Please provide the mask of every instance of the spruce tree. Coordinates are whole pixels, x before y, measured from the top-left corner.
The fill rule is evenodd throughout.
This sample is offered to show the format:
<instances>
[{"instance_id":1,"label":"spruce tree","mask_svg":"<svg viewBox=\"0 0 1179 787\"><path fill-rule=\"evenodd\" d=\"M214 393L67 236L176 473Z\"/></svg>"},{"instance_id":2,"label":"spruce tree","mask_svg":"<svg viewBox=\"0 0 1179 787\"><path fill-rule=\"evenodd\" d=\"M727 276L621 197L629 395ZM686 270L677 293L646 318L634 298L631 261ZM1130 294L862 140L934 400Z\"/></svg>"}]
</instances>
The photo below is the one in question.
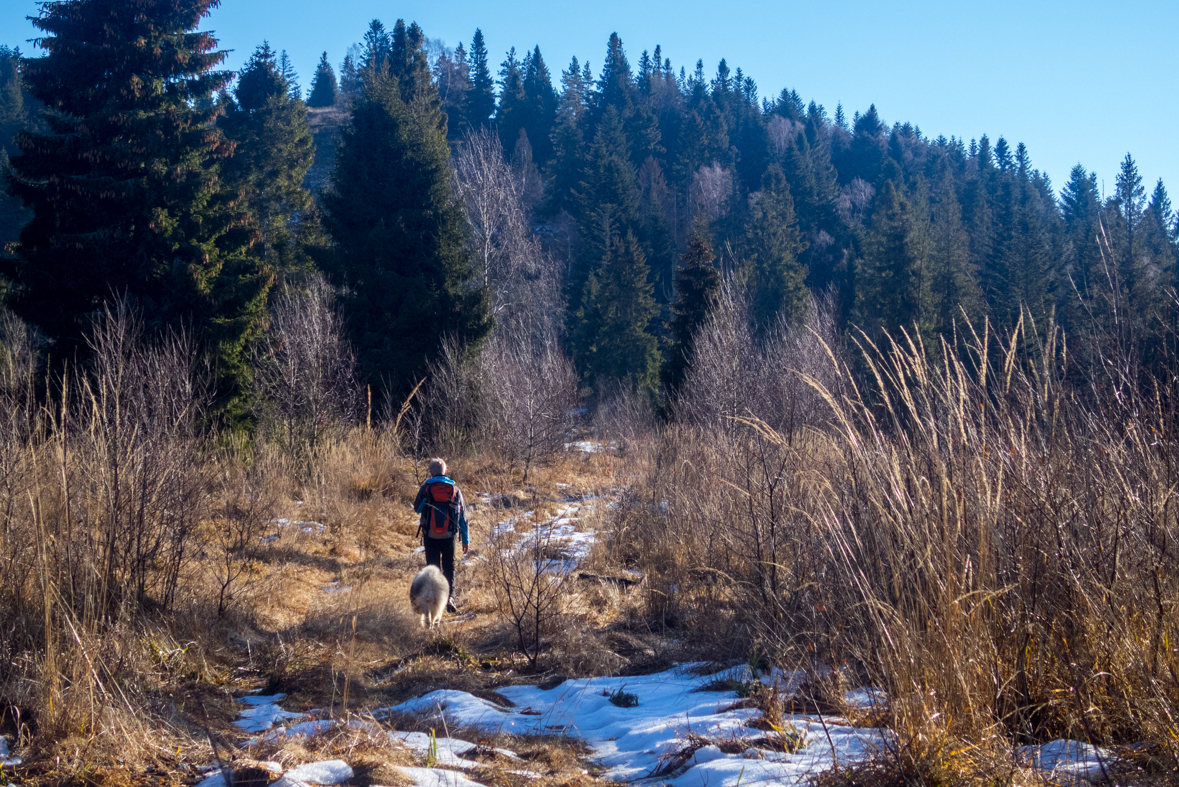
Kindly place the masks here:
<instances>
[{"instance_id":1,"label":"spruce tree","mask_svg":"<svg viewBox=\"0 0 1179 787\"><path fill-rule=\"evenodd\" d=\"M338 282L346 288L351 335L362 371L375 384L383 385L394 397L404 396L419 379L447 336L465 342L479 342L491 328L487 296L478 281L468 247L464 213L452 192L445 118L428 73L395 75L383 70L367 78L361 99L354 105L351 127L344 132L329 191L324 195L327 228L335 242L335 251L327 263ZM405 68L427 69L416 24L406 31L406 50L399 59Z\"/></svg>"},{"instance_id":2,"label":"spruce tree","mask_svg":"<svg viewBox=\"0 0 1179 787\"><path fill-rule=\"evenodd\" d=\"M13 139L16 133L25 127L28 117L24 103L22 83L20 72L20 52L0 44L0 150L16 151L13 145Z\"/></svg>"},{"instance_id":3,"label":"spruce tree","mask_svg":"<svg viewBox=\"0 0 1179 787\"><path fill-rule=\"evenodd\" d=\"M470 53L471 89L467 102L465 122L475 129L481 128L489 125L496 106L494 84L489 65L488 53L481 30L476 28Z\"/></svg>"},{"instance_id":4,"label":"spruce tree","mask_svg":"<svg viewBox=\"0 0 1179 787\"><path fill-rule=\"evenodd\" d=\"M849 182L853 179L858 178L878 187L885 175L884 163L887 156L885 149L885 136L888 130L879 119L875 106L871 105L868 111L855 121L852 143L846 157L846 164L840 170L841 182Z\"/></svg>"},{"instance_id":5,"label":"spruce tree","mask_svg":"<svg viewBox=\"0 0 1179 787\"><path fill-rule=\"evenodd\" d=\"M538 45L525 58L524 65L523 86L525 99L524 128L532 145L535 163L543 168L552 156L553 147L552 136L555 123L558 103L558 97L553 87L550 73L543 59Z\"/></svg>"},{"instance_id":6,"label":"spruce tree","mask_svg":"<svg viewBox=\"0 0 1179 787\"><path fill-rule=\"evenodd\" d=\"M708 316L720 287L720 276L715 264L715 257L709 236L706 218L702 214L697 216L687 240L687 249L681 257L681 264L676 276L676 299L672 308L672 318L668 327L669 335L668 354L663 369L663 379L668 400L673 401L682 384L693 358L695 333Z\"/></svg>"},{"instance_id":7,"label":"spruce tree","mask_svg":"<svg viewBox=\"0 0 1179 787\"><path fill-rule=\"evenodd\" d=\"M611 107L624 119L629 119L634 110L636 91L633 76L618 33L611 33L601 76L598 82L598 92L596 104L599 116Z\"/></svg>"},{"instance_id":8,"label":"spruce tree","mask_svg":"<svg viewBox=\"0 0 1179 787\"><path fill-rule=\"evenodd\" d=\"M798 262L798 255L806 248L799 232L791 192L780 167L772 163L763 177L760 194L754 206L752 219L748 224L746 242L746 282L752 297L752 317L758 329L764 331L772 327L779 319L793 321L801 316L806 300L806 269Z\"/></svg>"},{"instance_id":9,"label":"spruce tree","mask_svg":"<svg viewBox=\"0 0 1179 787\"><path fill-rule=\"evenodd\" d=\"M652 292L645 256L633 231L614 237L610 248L586 282L572 339L575 359L587 382L600 391L608 383L621 383L652 396L656 393L659 380L660 357L657 340L649 329L658 312Z\"/></svg>"},{"instance_id":10,"label":"spruce tree","mask_svg":"<svg viewBox=\"0 0 1179 787\"><path fill-rule=\"evenodd\" d=\"M1060 299L1063 308L1061 321L1067 329L1079 328L1085 317L1086 303L1092 300L1091 289L1100 284L1102 263L1098 239L1101 234L1101 205L1095 173L1087 173L1079 163L1071 170L1070 178L1061 193L1061 203L1065 237L1062 260L1067 278L1067 285Z\"/></svg>"},{"instance_id":11,"label":"spruce tree","mask_svg":"<svg viewBox=\"0 0 1179 787\"><path fill-rule=\"evenodd\" d=\"M307 108L301 99L292 96L291 86L268 44L264 43L253 53L240 74L233 98L227 105L220 126L235 145L235 154L224 166L225 179L244 195L262 237L262 256L273 268L282 271L305 267L311 263L296 245L290 226L293 217L311 206L311 196L302 183L314 160L314 144L308 121Z\"/></svg>"},{"instance_id":12,"label":"spruce tree","mask_svg":"<svg viewBox=\"0 0 1179 787\"><path fill-rule=\"evenodd\" d=\"M434 66L435 83L442 102L442 107L448 118L448 137L452 143L460 139L464 131L463 118L466 112L468 96L471 90L471 82L470 67L464 47L460 42L452 54L443 50Z\"/></svg>"},{"instance_id":13,"label":"spruce tree","mask_svg":"<svg viewBox=\"0 0 1179 787\"><path fill-rule=\"evenodd\" d=\"M9 166L9 153L16 153L15 137L18 132L28 127L31 114L24 99L22 79L20 73L20 51L0 45L0 181ZM0 257L5 256L8 245L17 240L21 229L32 215L14 198L0 190Z\"/></svg>"},{"instance_id":14,"label":"spruce tree","mask_svg":"<svg viewBox=\"0 0 1179 787\"><path fill-rule=\"evenodd\" d=\"M390 39L390 35L380 20L373 18L363 38L363 53L359 65L359 71L376 73L387 66L392 44Z\"/></svg>"},{"instance_id":15,"label":"spruce tree","mask_svg":"<svg viewBox=\"0 0 1179 787\"><path fill-rule=\"evenodd\" d=\"M1111 222L1112 245L1123 280L1133 300L1144 295L1143 291L1148 285L1143 282L1144 273L1141 268L1141 249L1142 245L1141 226L1145 210L1146 194L1136 164L1130 154L1126 154L1115 181L1116 187L1113 203L1115 221Z\"/></svg>"},{"instance_id":16,"label":"spruce tree","mask_svg":"<svg viewBox=\"0 0 1179 787\"><path fill-rule=\"evenodd\" d=\"M311 92L307 102L308 107L319 108L334 106L337 100L337 82L336 77L325 51L322 55L312 82Z\"/></svg>"},{"instance_id":17,"label":"spruce tree","mask_svg":"<svg viewBox=\"0 0 1179 787\"><path fill-rule=\"evenodd\" d=\"M597 264L611 255L618 239L629 232L637 235L640 227L639 198L636 171L627 154L628 146L620 115L614 107L609 107L598 125L594 140L590 147L582 180L575 194L582 237L581 260L569 277L570 292L575 298L583 292L585 280Z\"/></svg>"},{"instance_id":18,"label":"spruce tree","mask_svg":"<svg viewBox=\"0 0 1179 787\"><path fill-rule=\"evenodd\" d=\"M558 105L555 126L552 133L553 155L549 165L552 183L551 194L551 211L574 209L574 193L581 179L585 155L585 118L588 112L590 86L584 77L578 60L574 56L568 69L562 71L562 90Z\"/></svg>"},{"instance_id":19,"label":"spruce tree","mask_svg":"<svg viewBox=\"0 0 1179 787\"><path fill-rule=\"evenodd\" d=\"M88 322L110 299L126 295L133 299L149 327L188 325L207 346L220 371L222 404L232 412L249 377L243 348L260 326L270 275L249 250L255 238L239 197L219 175L234 147L213 124L219 109L210 98L231 80L231 74L213 70L225 58L211 34L196 29L216 0L179 0L138 4L133 12L122 4L93 0L69 0L44 5L33 23L44 35L39 41L47 56L25 61L24 77L31 93L49 107L45 133L22 132L17 143L23 155L13 157L10 190L35 212L17 244L18 263L6 267L17 284L15 308L54 339L59 358L86 354L82 336Z\"/></svg>"},{"instance_id":20,"label":"spruce tree","mask_svg":"<svg viewBox=\"0 0 1179 787\"><path fill-rule=\"evenodd\" d=\"M963 224L961 207L958 201L953 174L948 163L943 160L934 189L931 216L932 264L933 273L932 294L938 306L937 330L949 334L955 322L961 322L963 314L972 321L982 317L984 300L970 257L970 240Z\"/></svg>"},{"instance_id":21,"label":"spruce tree","mask_svg":"<svg viewBox=\"0 0 1179 787\"><path fill-rule=\"evenodd\" d=\"M292 100L302 100L302 91L298 79L297 73L286 51L284 49L280 54L278 64L279 72L285 81L287 85L288 94Z\"/></svg>"},{"instance_id":22,"label":"spruce tree","mask_svg":"<svg viewBox=\"0 0 1179 787\"><path fill-rule=\"evenodd\" d=\"M1170 199L1162 179L1159 179L1148 203L1143 222L1144 247L1150 256L1150 263L1163 281L1172 280L1176 273L1176 245L1171 233L1173 211Z\"/></svg>"},{"instance_id":23,"label":"spruce tree","mask_svg":"<svg viewBox=\"0 0 1179 787\"><path fill-rule=\"evenodd\" d=\"M345 103L349 104L359 98L361 94L361 78L357 60L350 51L345 57L340 70L339 94Z\"/></svg>"},{"instance_id":24,"label":"spruce tree","mask_svg":"<svg viewBox=\"0 0 1179 787\"><path fill-rule=\"evenodd\" d=\"M1013 177L1008 179L1014 184L1011 214L1004 217L1004 231L1001 236L1002 257L999 261L999 269L1002 273L1001 288L994 298L996 314L1011 324L1017 320L1023 309L1040 327L1048 317L1051 290L1050 273L1051 245L1043 219L1044 208L1041 196L1034 184L1025 156L1021 155L1014 163Z\"/></svg>"},{"instance_id":25,"label":"spruce tree","mask_svg":"<svg viewBox=\"0 0 1179 787\"><path fill-rule=\"evenodd\" d=\"M872 229L864 244L863 258L858 263L856 281L856 297L857 307L864 320L864 328L894 332L900 328L912 333L915 325L920 335L930 337L935 326L937 304L934 300L927 206L915 205L921 199L913 200L890 180L883 184L872 218Z\"/></svg>"},{"instance_id":26,"label":"spruce tree","mask_svg":"<svg viewBox=\"0 0 1179 787\"><path fill-rule=\"evenodd\" d=\"M510 154L527 122L526 98L524 88L524 77L522 64L516 55L516 49L512 47L501 65L499 82L501 87L498 105L496 111L496 124L504 150Z\"/></svg>"}]
</instances>

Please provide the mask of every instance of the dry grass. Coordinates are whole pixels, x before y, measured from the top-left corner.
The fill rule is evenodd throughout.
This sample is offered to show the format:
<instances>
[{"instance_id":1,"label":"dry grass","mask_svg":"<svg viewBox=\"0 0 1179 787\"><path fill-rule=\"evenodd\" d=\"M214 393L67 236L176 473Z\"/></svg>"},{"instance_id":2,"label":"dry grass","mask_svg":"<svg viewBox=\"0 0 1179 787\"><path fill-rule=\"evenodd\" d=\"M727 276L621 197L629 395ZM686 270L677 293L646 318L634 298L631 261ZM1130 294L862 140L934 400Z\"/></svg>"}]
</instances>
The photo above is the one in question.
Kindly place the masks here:
<instances>
[{"instance_id":1,"label":"dry grass","mask_svg":"<svg viewBox=\"0 0 1179 787\"><path fill-rule=\"evenodd\" d=\"M828 426L784 434L751 417L713 429L668 425L643 461L643 479L625 499L612 538L618 560L648 572L649 611L681 629L720 627L733 657L755 649L771 653L782 666L807 670L830 666L886 689L891 699L885 719L902 741L889 764L899 783L957 783L1010 766L1012 747L1064 737L1110 746L1148 741L1171 777L1179 763L1179 656L1176 492L1179 427L1169 388L1142 397L1118 379L1079 386L1068 356L1052 334L1042 340L1021 326L1010 336L979 335L935 354L909 342L861 347L865 376L839 364L834 384L808 379L826 403ZM891 783L880 774L853 778L849 783Z\"/></svg>"},{"instance_id":2,"label":"dry grass","mask_svg":"<svg viewBox=\"0 0 1179 787\"><path fill-rule=\"evenodd\" d=\"M1021 330L1000 340L985 334L935 355L909 343L863 348L864 375L843 364L808 382L827 409L809 409L807 425L783 432L755 418L652 427L648 411L632 403L610 409L617 451L561 452L523 469L490 452L452 458L452 471L469 499L472 553L457 570L461 615L425 632L410 611L406 589L421 562L411 501L426 472L390 430L333 430L296 462L274 446L201 434L194 421L198 391L153 416L172 418L162 433L110 430L109 383L118 369L163 369L181 382L185 366L177 347L140 352L110 336L108 374L80 381L63 410L41 410L10 386L4 392L0 488L3 623L15 634L0 644L0 728L18 744L25 781L136 784L148 777L190 782L190 767L241 741L232 696L262 688L289 694L283 705L349 720L443 687L494 699L505 685L657 671L683 660L770 662L812 676L790 702L754 685L744 702L761 710L768 737L793 713L842 716L860 725L892 727L899 743L880 760L824 777L832 784L1034 784L1011 756L1016 746L1064 736L1116 748L1129 781L1165 783L1176 774L1179 700L1177 510L1179 425L1170 389L1078 384L1062 347ZM489 548L494 525L517 516L516 537L588 499L579 527L600 533L594 549L565 584L555 615L524 656L507 617ZM400 782L396 767L417 761L363 730L339 728L334 735L261 747L250 756L289 764L341 754L358 766L357 785ZM594 782L575 743L528 739L499 744L518 751L546 784ZM883 686L891 702L868 712L847 707L845 691L861 685ZM152 394L150 374L122 375L127 400L142 403ZM488 763L474 773L487 784L517 784L500 764Z\"/></svg>"}]
</instances>

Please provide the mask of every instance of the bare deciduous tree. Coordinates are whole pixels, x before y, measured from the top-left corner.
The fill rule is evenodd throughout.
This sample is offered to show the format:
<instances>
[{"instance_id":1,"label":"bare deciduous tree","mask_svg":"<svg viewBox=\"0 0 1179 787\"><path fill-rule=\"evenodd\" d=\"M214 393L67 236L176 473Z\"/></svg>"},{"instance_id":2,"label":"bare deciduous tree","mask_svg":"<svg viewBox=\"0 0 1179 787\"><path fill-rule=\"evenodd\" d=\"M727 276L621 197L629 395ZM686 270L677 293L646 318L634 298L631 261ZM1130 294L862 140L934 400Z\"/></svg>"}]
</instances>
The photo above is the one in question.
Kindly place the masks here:
<instances>
[{"instance_id":1,"label":"bare deciduous tree","mask_svg":"<svg viewBox=\"0 0 1179 787\"><path fill-rule=\"evenodd\" d=\"M780 156L785 152L790 142L796 139L799 133L803 133L804 125L780 115L775 114L771 116L767 124L767 130L771 144L776 154Z\"/></svg>"},{"instance_id":2,"label":"bare deciduous tree","mask_svg":"<svg viewBox=\"0 0 1179 787\"><path fill-rule=\"evenodd\" d=\"M190 540L205 511L206 463L199 461L203 407L209 398L208 390L196 373L196 352L185 336L168 335L154 346L145 344L140 323L125 302L98 318L88 338L94 361L91 375L73 375L77 404L62 411L75 410L78 417L59 426L68 439L72 467L62 466L67 515L64 522L63 545L71 544L93 561L91 571L97 585L74 582L71 587L110 612L127 603L141 607L149 598L166 606L171 601Z\"/></svg>"},{"instance_id":3,"label":"bare deciduous tree","mask_svg":"<svg viewBox=\"0 0 1179 787\"><path fill-rule=\"evenodd\" d=\"M548 457L563 449L571 419L571 411L576 407L578 379L569 359L553 341L538 346L525 335L516 337L498 333L492 340L484 357L490 409L499 444L510 460L523 466L523 482L527 482L529 470L535 460Z\"/></svg>"},{"instance_id":4,"label":"bare deciduous tree","mask_svg":"<svg viewBox=\"0 0 1179 787\"><path fill-rule=\"evenodd\" d=\"M556 552L551 528L538 522L522 542L516 544L515 533L509 529L495 532L489 551L489 563L497 606L515 633L519 650L529 661L533 669L537 666L544 637L550 634L563 613L566 587L572 575L569 562Z\"/></svg>"},{"instance_id":5,"label":"bare deciduous tree","mask_svg":"<svg viewBox=\"0 0 1179 787\"><path fill-rule=\"evenodd\" d=\"M750 321L748 292L738 281L728 279L712 313L696 335L690 369L674 408L677 419L701 427L731 428L735 418L756 417L785 435L794 435L803 426L820 422L828 409L820 398L804 380L805 376L815 377L834 387L831 358L826 347L840 347L836 311L833 295L811 296L806 319L798 325L781 322L765 336L757 336Z\"/></svg>"},{"instance_id":6,"label":"bare deciduous tree","mask_svg":"<svg viewBox=\"0 0 1179 787\"><path fill-rule=\"evenodd\" d=\"M512 253L522 237L527 235L523 205L523 184L505 157L498 135L489 129L478 129L465 134L454 161L456 188L464 203L484 284L492 293L494 307L499 305L498 290L495 284L512 280L514 263L518 261L518 255Z\"/></svg>"},{"instance_id":7,"label":"bare deciduous tree","mask_svg":"<svg viewBox=\"0 0 1179 787\"><path fill-rule=\"evenodd\" d=\"M359 400L355 373L355 356L345 337L343 318L335 306L335 294L329 284L318 274L308 278L300 285L287 284L272 301L269 327L255 349L255 378L263 420L270 418L284 445L293 452L314 448L330 430L356 418Z\"/></svg>"},{"instance_id":8,"label":"bare deciduous tree","mask_svg":"<svg viewBox=\"0 0 1179 787\"><path fill-rule=\"evenodd\" d=\"M701 166L694 175L691 187L691 198L697 212L702 212L714 221L727 215L733 190L733 176L732 171L722 167L719 163L714 162L711 166Z\"/></svg>"},{"instance_id":9,"label":"bare deciduous tree","mask_svg":"<svg viewBox=\"0 0 1179 787\"><path fill-rule=\"evenodd\" d=\"M842 188L835 202L836 212L845 223L861 219L875 196L875 187L860 178L856 178Z\"/></svg>"},{"instance_id":10,"label":"bare deciduous tree","mask_svg":"<svg viewBox=\"0 0 1179 787\"><path fill-rule=\"evenodd\" d=\"M529 205L539 198L536 189L539 182L526 139L518 147L511 163L505 158L498 135L482 128L464 136L454 163L456 189L463 199L472 234L472 240L483 280L491 295L492 311L498 324L529 323L525 328L531 330L537 320L546 323L545 331L560 323L561 308L561 268L543 249L539 239L532 233L529 218Z\"/></svg>"}]
</instances>

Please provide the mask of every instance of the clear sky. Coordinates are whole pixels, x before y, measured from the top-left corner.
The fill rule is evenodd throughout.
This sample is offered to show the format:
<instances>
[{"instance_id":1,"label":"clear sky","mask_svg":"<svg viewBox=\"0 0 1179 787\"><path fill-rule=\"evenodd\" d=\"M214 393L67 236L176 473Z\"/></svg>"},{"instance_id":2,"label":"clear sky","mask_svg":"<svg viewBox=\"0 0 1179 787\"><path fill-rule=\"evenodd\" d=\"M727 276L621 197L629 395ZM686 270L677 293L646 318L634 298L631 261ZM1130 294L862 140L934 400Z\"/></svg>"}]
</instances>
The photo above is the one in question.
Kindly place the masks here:
<instances>
[{"instance_id":1,"label":"clear sky","mask_svg":"<svg viewBox=\"0 0 1179 787\"><path fill-rule=\"evenodd\" d=\"M231 52L227 67L239 67L262 39L289 53L306 90L322 50L337 68L349 45L360 41L370 19L417 21L427 35L452 47L482 27L495 68L509 47L522 51L538 44L555 79L574 55L599 71L610 32L619 32L633 66L642 51L660 45L677 70L702 59L710 76L722 57L755 79L763 97L789 87L833 111L841 101L848 116L874 103L885 122L912 121L928 136L999 137L1028 144L1033 165L1048 173L1058 190L1076 162L1095 172L1110 194L1119 164L1128 151L1134 156L1149 192L1161 176L1179 205L1179 0L990 0L984 3L925 0L850 0L754 2L747 0L540 2L533 0L403 0L397 4L367 0L224 0L206 22ZM0 42L27 50L35 31L24 17L36 13L36 0L2 0Z\"/></svg>"}]
</instances>

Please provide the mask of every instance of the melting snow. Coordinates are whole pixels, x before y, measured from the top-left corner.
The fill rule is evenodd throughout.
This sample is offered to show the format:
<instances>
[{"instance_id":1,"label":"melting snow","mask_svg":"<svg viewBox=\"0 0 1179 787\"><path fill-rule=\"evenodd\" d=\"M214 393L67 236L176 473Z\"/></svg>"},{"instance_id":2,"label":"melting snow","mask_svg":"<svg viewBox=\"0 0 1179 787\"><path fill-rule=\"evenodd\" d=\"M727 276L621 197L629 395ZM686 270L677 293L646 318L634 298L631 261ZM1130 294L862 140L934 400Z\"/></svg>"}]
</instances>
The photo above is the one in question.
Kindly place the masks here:
<instances>
[{"instance_id":1,"label":"melting snow","mask_svg":"<svg viewBox=\"0 0 1179 787\"><path fill-rule=\"evenodd\" d=\"M426 768L396 767L396 769L403 773L411 779L416 787L483 787L478 783L473 781L456 771L442 769Z\"/></svg>"},{"instance_id":2,"label":"melting snow","mask_svg":"<svg viewBox=\"0 0 1179 787\"><path fill-rule=\"evenodd\" d=\"M435 738L433 742L435 749L434 755L438 765L466 769L477 767L479 763L461 756L477 747L473 744L459 739L447 738ZM390 740L401 742L416 753L425 756L431 754L431 740L428 734L420 732L398 732L394 731L389 733ZM495 752L512 759L518 759L518 755L506 749L494 749Z\"/></svg>"},{"instance_id":3,"label":"melting snow","mask_svg":"<svg viewBox=\"0 0 1179 787\"><path fill-rule=\"evenodd\" d=\"M703 692L693 691L717 678L692 675L681 668L654 675L625 678L599 678L566 682L549 691L527 686L504 687L499 691L517 707L512 710L459 691L441 690L391 708L392 712L418 713L450 723L515 734L573 734L589 743L597 759L608 768L604 778L620 781L633 781L651 776L688 743L689 735L719 742L760 739L766 734L744 725L759 713L751 709L727 709L737 698L736 692ZM795 754L754 750L752 760L744 754L724 754L716 745L700 748L670 775L673 783L687 787L731 785L761 780L793 785L834 764L864 758L887 742L887 733L877 729L857 729L830 719L825 725L797 716L793 723L807 745ZM638 696L638 707L622 708L610 702L608 695L619 690Z\"/></svg>"},{"instance_id":4,"label":"melting snow","mask_svg":"<svg viewBox=\"0 0 1179 787\"><path fill-rule=\"evenodd\" d=\"M537 561L537 566L542 572L560 574L572 572L589 556L596 539L596 533L576 529L582 513L592 510L592 504L576 504L568 506L550 521L536 524L525 534L514 548L515 551L536 550L545 556L543 560ZM532 516L534 512L528 512L520 517L505 520L492 528L492 540L505 539L511 536L518 521Z\"/></svg>"},{"instance_id":5,"label":"melting snow","mask_svg":"<svg viewBox=\"0 0 1179 787\"><path fill-rule=\"evenodd\" d=\"M287 772L283 778L294 781L322 785L338 785L352 778L354 774L352 769L344 760L329 760L299 766Z\"/></svg>"},{"instance_id":6,"label":"melting snow","mask_svg":"<svg viewBox=\"0 0 1179 787\"><path fill-rule=\"evenodd\" d=\"M245 732L262 732L268 730L277 723L287 719L302 718L305 714L293 713L281 709L277 703L286 695L281 693L272 695L255 695L237 698L237 701L250 707L241 712L241 718L233 723Z\"/></svg>"},{"instance_id":7,"label":"melting snow","mask_svg":"<svg viewBox=\"0 0 1179 787\"><path fill-rule=\"evenodd\" d=\"M1109 764L1114 758L1112 754L1105 750L1082 742L1059 739L1040 746L1022 746L1017 751L1017 756L1021 762L1058 777L1066 777L1088 779L1101 778L1106 772Z\"/></svg>"}]
</instances>

